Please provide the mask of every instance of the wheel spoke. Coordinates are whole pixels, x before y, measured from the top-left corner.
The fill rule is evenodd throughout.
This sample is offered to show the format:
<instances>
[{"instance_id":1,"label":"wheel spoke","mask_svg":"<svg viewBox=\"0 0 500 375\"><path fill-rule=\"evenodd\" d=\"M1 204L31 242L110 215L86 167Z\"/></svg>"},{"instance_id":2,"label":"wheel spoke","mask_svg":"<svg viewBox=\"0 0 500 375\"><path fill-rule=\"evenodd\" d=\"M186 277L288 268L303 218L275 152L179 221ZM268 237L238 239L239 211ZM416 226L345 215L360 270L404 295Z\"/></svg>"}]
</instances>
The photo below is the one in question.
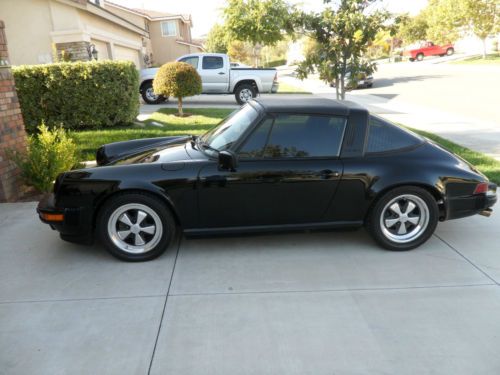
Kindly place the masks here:
<instances>
[{"instance_id":1,"label":"wheel spoke","mask_svg":"<svg viewBox=\"0 0 500 375\"><path fill-rule=\"evenodd\" d=\"M408 214L412 212L416 207L416 205L411 201L409 201L407 207L406 212L404 213Z\"/></svg>"},{"instance_id":2,"label":"wheel spoke","mask_svg":"<svg viewBox=\"0 0 500 375\"><path fill-rule=\"evenodd\" d=\"M392 227L398 222L399 222L399 218L395 218L397 219L385 219L385 224L387 228L391 228Z\"/></svg>"},{"instance_id":3,"label":"wheel spoke","mask_svg":"<svg viewBox=\"0 0 500 375\"><path fill-rule=\"evenodd\" d=\"M122 231L118 231L117 234L120 239L123 240L128 237L128 235L132 232L129 230L124 230Z\"/></svg>"},{"instance_id":4,"label":"wheel spoke","mask_svg":"<svg viewBox=\"0 0 500 375\"><path fill-rule=\"evenodd\" d=\"M130 219L126 213L124 213L124 214L120 216L119 221L131 227L133 224Z\"/></svg>"},{"instance_id":5,"label":"wheel spoke","mask_svg":"<svg viewBox=\"0 0 500 375\"><path fill-rule=\"evenodd\" d=\"M134 243L136 246L140 246L145 244L144 240L143 239L139 233L136 233L135 235L135 239Z\"/></svg>"},{"instance_id":6,"label":"wheel spoke","mask_svg":"<svg viewBox=\"0 0 500 375\"><path fill-rule=\"evenodd\" d=\"M407 221L411 223L412 224L417 225L420 219L419 215L414 217L408 217Z\"/></svg>"},{"instance_id":7,"label":"wheel spoke","mask_svg":"<svg viewBox=\"0 0 500 375\"><path fill-rule=\"evenodd\" d=\"M393 204L390 207L391 210L399 216L403 215L402 214L400 206L397 202Z\"/></svg>"},{"instance_id":8,"label":"wheel spoke","mask_svg":"<svg viewBox=\"0 0 500 375\"><path fill-rule=\"evenodd\" d=\"M401 223L398 229L397 234L399 235L403 235L407 233L407 231L405 223L401 222Z\"/></svg>"},{"instance_id":9,"label":"wheel spoke","mask_svg":"<svg viewBox=\"0 0 500 375\"><path fill-rule=\"evenodd\" d=\"M152 226L142 227L140 228L141 232L144 232L152 235L153 234L154 234L156 228L153 224Z\"/></svg>"},{"instance_id":10,"label":"wheel spoke","mask_svg":"<svg viewBox=\"0 0 500 375\"><path fill-rule=\"evenodd\" d=\"M136 224L141 224L143 220L147 217L147 214L144 212L139 210L137 213L137 219Z\"/></svg>"}]
</instances>

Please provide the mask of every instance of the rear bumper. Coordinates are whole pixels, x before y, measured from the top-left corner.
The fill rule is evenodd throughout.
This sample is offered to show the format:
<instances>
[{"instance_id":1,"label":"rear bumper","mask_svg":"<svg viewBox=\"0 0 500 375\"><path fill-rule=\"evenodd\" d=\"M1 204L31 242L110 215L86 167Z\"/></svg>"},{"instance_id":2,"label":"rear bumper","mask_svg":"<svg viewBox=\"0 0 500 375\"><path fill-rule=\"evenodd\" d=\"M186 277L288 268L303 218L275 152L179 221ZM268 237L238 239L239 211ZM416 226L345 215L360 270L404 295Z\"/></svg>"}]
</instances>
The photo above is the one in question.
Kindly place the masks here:
<instances>
[{"instance_id":1,"label":"rear bumper","mask_svg":"<svg viewBox=\"0 0 500 375\"><path fill-rule=\"evenodd\" d=\"M497 202L496 185L491 183L489 191L494 193L472 195L472 196L448 198L446 202L446 220L455 219L479 214L486 210L490 210Z\"/></svg>"},{"instance_id":2,"label":"rear bumper","mask_svg":"<svg viewBox=\"0 0 500 375\"><path fill-rule=\"evenodd\" d=\"M274 82L272 86L271 91L273 93L277 93L279 88L279 84L278 82Z\"/></svg>"},{"instance_id":3,"label":"rear bumper","mask_svg":"<svg viewBox=\"0 0 500 375\"><path fill-rule=\"evenodd\" d=\"M63 208L56 207L54 194L50 194L41 199L36 210L41 221L60 233L61 238L70 242L85 243L89 244L93 242L93 236L91 216L87 215L85 209L81 207Z\"/></svg>"}]
</instances>

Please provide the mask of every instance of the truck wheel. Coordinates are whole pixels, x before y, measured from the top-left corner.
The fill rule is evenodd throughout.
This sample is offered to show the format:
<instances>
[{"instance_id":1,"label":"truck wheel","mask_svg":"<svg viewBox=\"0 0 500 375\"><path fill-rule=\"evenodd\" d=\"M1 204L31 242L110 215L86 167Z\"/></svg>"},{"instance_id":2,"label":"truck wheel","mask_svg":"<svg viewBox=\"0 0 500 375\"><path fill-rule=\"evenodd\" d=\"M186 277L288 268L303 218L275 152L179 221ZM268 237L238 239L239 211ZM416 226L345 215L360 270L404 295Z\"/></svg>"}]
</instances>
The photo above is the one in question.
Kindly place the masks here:
<instances>
[{"instance_id":1,"label":"truck wheel","mask_svg":"<svg viewBox=\"0 0 500 375\"><path fill-rule=\"evenodd\" d=\"M416 60L413 58L409 58L409 59L410 62L414 62Z\"/></svg>"},{"instance_id":2,"label":"truck wheel","mask_svg":"<svg viewBox=\"0 0 500 375\"><path fill-rule=\"evenodd\" d=\"M424 57L424 54L420 53L418 54L417 54L416 58L418 61L422 61Z\"/></svg>"},{"instance_id":3,"label":"truck wheel","mask_svg":"<svg viewBox=\"0 0 500 375\"><path fill-rule=\"evenodd\" d=\"M141 94L143 99L145 103L150 104L158 104L163 102L167 100L169 98L167 98L162 95L157 95L154 93L152 81L146 81L141 87Z\"/></svg>"},{"instance_id":4,"label":"truck wheel","mask_svg":"<svg viewBox=\"0 0 500 375\"><path fill-rule=\"evenodd\" d=\"M241 84L236 88L235 93L235 98L237 102L241 105L256 97L257 93L256 89L250 84Z\"/></svg>"},{"instance_id":5,"label":"truck wheel","mask_svg":"<svg viewBox=\"0 0 500 375\"><path fill-rule=\"evenodd\" d=\"M454 54L454 49L450 47L450 49L449 47L446 51L446 55L450 56Z\"/></svg>"}]
</instances>

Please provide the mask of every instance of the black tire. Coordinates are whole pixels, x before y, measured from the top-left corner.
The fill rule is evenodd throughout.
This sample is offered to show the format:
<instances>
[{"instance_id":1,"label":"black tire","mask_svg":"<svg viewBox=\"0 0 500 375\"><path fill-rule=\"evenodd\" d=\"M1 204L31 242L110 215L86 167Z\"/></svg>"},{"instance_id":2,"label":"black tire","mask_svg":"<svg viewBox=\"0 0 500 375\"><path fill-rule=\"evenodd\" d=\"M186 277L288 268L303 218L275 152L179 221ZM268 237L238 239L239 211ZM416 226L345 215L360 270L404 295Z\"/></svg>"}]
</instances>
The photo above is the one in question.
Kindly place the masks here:
<instances>
[{"instance_id":1,"label":"black tire","mask_svg":"<svg viewBox=\"0 0 500 375\"><path fill-rule=\"evenodd\" d=\"M446 55L449 56L450 56L454 54L454 48L451 47L446 50Z\"/></svg>"},{"instance_id":2,"label":"black tire","mask_svg":"<svg viewBox=\"0 0 500 375\"><path fill-rule=\"evenodd\" d=\"M151 91L153 88L153 82L151 81L147 81L141 85L141 95L145 103L150 104L159 104L166 101L169 98L167 98L162 95L158 95L154 97L152 96Z\"/></svg>"},{"instance_id":3,"label":"black tire","mask_svg":"<svg viewBox=\"0 0 500 375\"><path fill-rule=\"evenodd\" d=\"M416 60L418 61L422 61L424 58L424 54L422 53L420 53L416 55Z\"/></svg>"},{"instance_id":4,"label":"black tire","mask_svg":"<svg viewBox=\"0 0 500 375\"><path fill-rule=\"evenodd\" d=\"M373 87L373 83L370 83L369 85L368 83L366 87L368 88L372 88Z\"/></svg>"},{"instance_id":5,"label":"black tire","mask_svg":"<svg viewBox=\"0 0 500 375\"><path fill-rule=\"evenodd\" d=\"M257 96L257 91L255 87L251 84L241 84L236 87L235 92L235 98L237 102L237 103L241 105L254 98ZM244 100L243 96L249 96L243 94L248 94L252 96L247 98L249 99Z\"/></svg>"},{"instance_id":6,"label":"black tire","mask_svg":"<svg viewBox=\"0 0 500 375\"><path fill-rule=\"evenodd\" d=\"M426 242L435 231L439 218L439 210L435 199L432 194L423 188L412 186L406 186L392 189L377 200L367 216L365 224L367 229L377 243L382 247L389 250L402 251L414 249ZM387 217L386 214L391 214L391 210L386 207L390 204L392 205L404 203L405 199L397 199L403 196L408 197L407 202L418 202L413 212L415 215L410 217L408 212L400 212L407 215L405 220L412 218L420 217L421 222L417 223L412 230L413 223L408 224L397 221L391 230L385 223L396 220ZM409 238L403 242L399 240L394 240L388 236L398 237L399 233L390 233L395 230L405 224L405 231L409 227L408 234ZM416 231L414 239L410 235L414 229ZM422 226L418 231L418 225ZM409 208L407 203L406 210Z\"/></svg>"},{"instance_id":7,"label":"black tire","mask_svg":"<svg viewBox=\"0 0 500 375\"><path fill-rule=\"evenodd\" d=\"M151 194L139 192L132 193L124 193L111 197L100 210L97 219L97 231L101 240L110 254L121 260L135 262L152 260L164 253L172 242L176 235L176 224L173 216L169 209L163 201ZM142 223L152 223L148 227L154 226L154 233L144 232L138 232L142 240L146 239L144 246L146 250L144 252L137 252L133 249L127 251L117 243L124 244L128 242L134 242L136 234L130 230L133 227L126 224L121 220L114 225L117 234L119 225L126 225L122 230L127 231L127 225L130 233L125 239L115 235L113 240L113 233L109 232L112 227L115 219L121 210L132 205L133 205L141 208L132 208L124 213L132 216L134 210L138 210L135 219L135 224L142 228L146 227ZM157 215L154 217L154 215L146 216L143 221L138 223L139 211L146 207ZM152 247L150 249L146 249L147 245ZM133 243L129 247L135 247ZM133 217L130 218L133 224ZM147 241L148 237L152 240ZM119 217L123 217L122 213Z\"/></svg>"},{"instance_id":8,"label":"black tire","mask_svg":"<svg viewBox=\"0 0 500 375\"><path fill-rule=\"evenodd\" d=\"M409 58L409 59L410 62L414 62L416 60L413 58Z\"/></svg>"}]
</instances>

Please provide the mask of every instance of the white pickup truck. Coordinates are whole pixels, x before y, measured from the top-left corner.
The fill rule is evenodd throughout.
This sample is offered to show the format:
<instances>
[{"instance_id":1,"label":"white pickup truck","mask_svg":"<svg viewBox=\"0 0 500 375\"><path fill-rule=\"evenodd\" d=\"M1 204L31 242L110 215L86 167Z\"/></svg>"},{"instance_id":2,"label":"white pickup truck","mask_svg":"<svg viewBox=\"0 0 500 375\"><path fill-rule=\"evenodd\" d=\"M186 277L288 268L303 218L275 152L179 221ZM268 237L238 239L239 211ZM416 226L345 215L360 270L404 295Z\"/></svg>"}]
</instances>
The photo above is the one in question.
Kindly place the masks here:
<instances>
[{"instance_id":1,"label":"white pickup truck","mask_svg":"<svg viewBox=\"0 0 500 375\"><path fill-rule=\"evenodd\" d=\"M196 68L202 79L202 94L223 94L234 93L237 103L242 104L257 96L258 93L274 93L278 90L277 73L275 68L263 68L231 67L229 57L225 54L205 53L184 55L176 60L190 64ZM144 101L149 104L157 104L167 99L155 94L152 87L153 80L159 68L150 68L141 70L140 75L140 92Z\"/></svg>"}]
</instances>

